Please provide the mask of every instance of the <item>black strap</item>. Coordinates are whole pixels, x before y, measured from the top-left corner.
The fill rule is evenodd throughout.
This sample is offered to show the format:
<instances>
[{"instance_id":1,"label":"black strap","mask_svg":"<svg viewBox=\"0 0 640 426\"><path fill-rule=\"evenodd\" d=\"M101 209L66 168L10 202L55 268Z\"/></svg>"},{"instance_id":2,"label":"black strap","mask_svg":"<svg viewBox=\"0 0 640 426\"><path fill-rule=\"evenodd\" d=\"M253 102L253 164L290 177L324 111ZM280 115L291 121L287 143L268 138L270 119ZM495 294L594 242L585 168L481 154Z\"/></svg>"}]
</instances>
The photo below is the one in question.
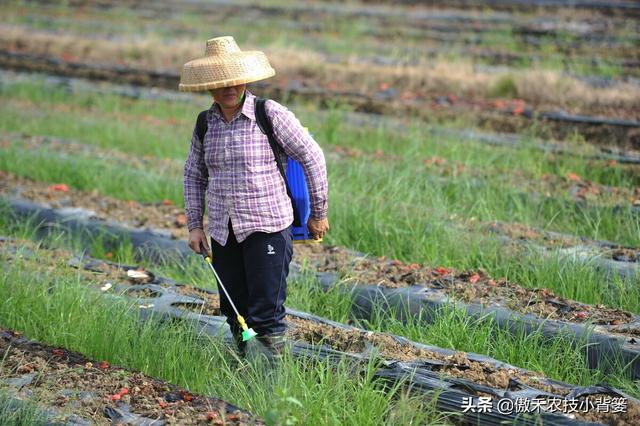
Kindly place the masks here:
<instances>
[{"instance_id":1,"label":"black strap","mask_svg":"<svg viewBox=\"0 0 640 426\"><path fill-rule=\"evenodd\" d=\"M204 142L204 137L208 129L207 116L207 110L203 110L205 111L200 112L197 118L196 125L196 134L203 145Z\"/></svg>"},{"instance_id":2,"label":"black strap","mask_svg":"<svg viewBox=\"0 0 640 426\"><path fill-rule=\"evenodd\" d=\"M291 201L294 219L293 226L296 227L301 227L301 222L298 210L294 201L291 190L286 177L286 172L282 160L281 155L284 151L281 145L277 141L274 134L272 123L266 112L266 106L265 106L267 99L256 97L255 100L255 111L256 121L260 129L267 137L276 161L277 166L282 176L285 183L287 194Z\"/></svg>"}]
</instances>

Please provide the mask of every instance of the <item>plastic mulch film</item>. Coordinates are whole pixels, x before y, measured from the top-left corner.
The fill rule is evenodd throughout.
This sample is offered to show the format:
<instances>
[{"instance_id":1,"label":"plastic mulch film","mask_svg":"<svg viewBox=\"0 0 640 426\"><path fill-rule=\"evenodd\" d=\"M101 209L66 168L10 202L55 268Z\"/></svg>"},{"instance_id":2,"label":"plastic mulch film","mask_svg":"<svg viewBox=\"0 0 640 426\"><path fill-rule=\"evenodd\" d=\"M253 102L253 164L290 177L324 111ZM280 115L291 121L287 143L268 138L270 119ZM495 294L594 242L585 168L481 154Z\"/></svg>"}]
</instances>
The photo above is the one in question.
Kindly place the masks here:
<instances>
[{"instance_id":1,"label":"plastic mulch film","mask_svg":"<svg viewBox=\"0 0 640 426\"><path fill-rule=\"evenodd\" d=\"M400 319L406 319L406 315L419 318L426 323L432 322L439 309L457 307L476 317L493 314L495 324L499 327L516 332L523 330L527 333L540 331L548 338L556 337L560 332L584 347L590 368L606 371L624 365L629 365L630 372L635 379L640 379L640 340L629 336L640 335L640 322L637 316L631 322L618 326L592 326L557 320L545 319L529 314L522 314L500 305L484 306L453 301L440 291L421 286L395 288L357 283L346 285L340 283L340 287L354 295L354 314L363 318L370 318L376 307L389 307L396 311ZM43 235L53 229L63 229L75 234L87 237L105 233L116 241L125 238L129 239L137 254L153 261L162 261L168 258L186 259L193 254L184 241L170 238L164 233L148 229L144 230L126 228L115 222L106 222L92 219L82 212L53 209L21 199L11 199L10 204L15 213L24 217L31 217L41 224L37 234ZM316 275L324 289L329 289L338 283L338 277L336 273L321 272ZM300 272L300 267L292 263L290 279ZM616 329L629 335L625 336L614 333Z\"/></svg>"},{"instance_id":2,"label":"plastic mulch film","mask_svg":"<svg viewBox=\"0 0 640 426\"><path fill-rule=\"evenodd\" d=\"M624 399L634 406L640 402L614 389L607 387L579 387L556 381L482 355L455 351L418 343L399 336L373 332L343 324L300 311L288 309L286 319L289 325L289 343L294 357L336 360L350 360L356 370L372 358L380 361L375 376L383 380L403 383L412 392L431 398L436 394L435 403L439 410L460 414L464 422L491 425L507 421L512 424L534 424L541 420L546 424L560 425L577 424L585 425L593 424L585 418L577 418L552 412L523 413L516 410L537 405L572 403L579 407L589 395L608 395L612 398ZM148 283L131 285L125 284L115 286L119 294L138 298L146 310L170 317L190 321L200 331L215 337L222 337L229 342L231 335L223 317L218 316L215 304L218 300L216 293L207 289L181 286L145 270L149 278ZM86 258L70 260L71 264L90 270L103 270L100 264L105 262ZM134 266L119 266L111 262L106 262L113 267L136 270ZM200 314L196 312L208 312L214 315Z\"/></svg>"},{"instance_id":3,"label":"plastic mulch film","mask_svg":"<svg viewBox=\"0 0 640 426\"><path fill-rule=\"evenodd\" d=\"M640 279L640 248L626 247L608 241L592 240L582 237L550 231L545 231L533 228L520 229L516 226L512 231L512 225L500 222L495 222L486 228L491 232L496 234L498 238L508 244L514 244L532 249L543 255L552 254L566 260L588 264L603 272L607 278L618 276L624 279Z\"/></svg>"},{"instance_id":4,"label":"plastic mulch film","mask_svg":"<svg viewBox=\"0 0 640 426\"><path fill-rule=\"evenodd\" d=\"M180 286L147 271L149 276L143 283L128 287L127 293L141 300L141 309L163 315L169 318L179 318L189 321L203 332L230 340L230 333L224 318L216 315L202 315L205 303L196 299L206 299L205 293L212 297L216 293L198 288L199 295L190 295L185 298ZM287 320L293 330L300 330L300 322L305 321L312 330L316 325L332 328L332 334L351 334L349 338L334 341L332 346L325 344L323 330L318 340L302 341L294 338L293 353L299 356L319 356L323 358L347 358L364 361L381 349L365 341L378 335L352 327L336 323L304 313L288 311ZM422 317L429 321L429 315L434 315L438 308L454 303L441 296L434 299L424 287L385 288L378 286L357 285L349 290L354 292L356 309L362 314L371 313L376 303L386 306L408 306L410 316L422 311ZM422 378L430 375L423 372L446 368L450 373L459 370L460 364L449 365L423 358L419 360L422 370L404 360L386 356L386 365L377 372L379 377L394 381L404 380L411 390L423 392L430 389L425 383L413 385L413 379L407 379L407 373L420 372ZM532 332L538 324L539 318L530 316L514 319L514 312L501 308L494 308L498 325L510 328L525 326ZM163 235L145 231L148 240L132 239L135 248L187 246L184 242L170 239ZM97 233L102 230L101 224L84 219L64 217L67 230ZM483 363L493 369L507 368L510 373L522 370L479 355L459 353L464 355L464 360L476 366ZM464 385L465 378L456 378L457 392L468 391L463 402L468 405L483 397L476 385ZM601 349L591 350L589 355L600 362L603 354L619 351L619 346L614 348L614 337L607 341L597 341ZM541 413L546 419L545 424L565 424L572 418L554 413ZM479 417L491 424L495 411L471 411L471 418ZM440 357L452 352L439 348L429 348L410 341L409 345L426 350L431 350ZM549 321L544 323L545 335L557 335L559 325ZM479 305L467 305L466 310L473 315L487 314L487 309ZM131 232L127 229L111 224L109 231L123 238ZM336 276L331 274L321 274L321 282L328 287L334 286ZM465 405L456 405L455 409L448 406L446 397L439 407L461 412L465 409ZM500 389L484 394L509 396L514 390ZM442 384L432 389L437 391L451 388L450 380L439 380ZM88 268L96 267L95 262L116 265L112 263L87 259L87 263L80 263ZM509 422L513 421L513 413L497 413L499 418ZM557 384L567 390L566 395L581 388ZM179 257L189 254L187 250L175 250ZM407 343L406 339L393 337L394 341ZM63 218L53 216L54 223ZM134 265L123 267L135 269Z\"/></svg>"},{"instance_id":5,"label":"plastic mulch film","mask_svg":"<svg viewBox=\"0 0 640 426\"><path fill-rule=\"evenodd\" d=\"M0 355L2 359L0 385L8 398L11 409L18 410L30 403L36 407L36 417L52 425L90 425L107 421L116 424L160 426L167 424L204 425L216 421L229 425L264 424L261 420L244 410L217 398L193 394L183 389L133 370L112 366L105 361L90 360L78 353L33 342L12 331L0 328Z\"/></svg>"},{"instance_id":6,"label":"plastic mulch film","mask_svg":"<svg viewBox=\"0 0 640 426\"><path fill-rule=\"evenodd\" d=\"M497 304L485 305L454 301L440 291L420 286L413 286L398 288L391 288L375 285L357 284L343 285L339 285L351 293L354 301L353 308L355 316L367 319L372 317L377 309L386 308L396 313L398 319L406 321L408 317L417 318L426 323L432 323L440 310L454 308L459 309L476 318L491 316L496 326L516 333L522 331L528 334L540 332L546 337L551 339L561 335L567 337L585 350L589 368L605 371L619 369L621 365L629 365L629 371L634 379L640 379L640 338L632 337L640 335L640 318L635 315L633 320L620 326L592 325L543 318L530 314L523 314ZM330 273L319 273L317 277L324 289L328 289L338 283L337 275ZM625 336L615 333L616 331L629 333Z\"/></svg>"},{"instance_id":7,"label":"plastic mulch film","mask_svg":"<svg viewBox=\"0 0 640 426\"><path fill-rule=\"evenodd\" d=\"M153 262L160 262L170 259L184 259L192 253L185 241L173 239L164 231L155 229L144 229L128 228L115 221L104 221L93 218L90 211L77 208L63 209L54 209L19 198L11 198L9 202L9 206L17 216L31 219L38 225L37 236L42 237L55 230L62 231L84 238L88 243L97 236L103 236L105 246L114 245L123 240L129 241L139 257L143 257Z\"/></svg>"}]
</instances>

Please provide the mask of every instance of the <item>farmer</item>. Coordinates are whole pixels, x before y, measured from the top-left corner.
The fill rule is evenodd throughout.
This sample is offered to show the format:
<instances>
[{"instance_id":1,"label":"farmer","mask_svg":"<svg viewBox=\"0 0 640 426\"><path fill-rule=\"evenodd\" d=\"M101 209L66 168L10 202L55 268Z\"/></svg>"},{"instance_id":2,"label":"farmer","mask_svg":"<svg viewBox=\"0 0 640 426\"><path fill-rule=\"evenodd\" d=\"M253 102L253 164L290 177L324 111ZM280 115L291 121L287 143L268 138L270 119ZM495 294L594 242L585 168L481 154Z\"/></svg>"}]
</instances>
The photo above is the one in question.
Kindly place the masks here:
<instances>
[{"instance_id":1,"label":"farmer","mask_svg":"<svg viewBox=\"0 0 640 426\"><path fill-rule=\"evenodd\" d=\"M201 246L212 253L213 265L239 311L258 335L257 339L273 354L280 354L284 346L286 282L293 250L291 226L293 219L292 205L267 137L257 125L255 114L255 96L247 90L246 84L272 77L275 73L264 53L256 51L241 51L232 37L219 37L207 41L205 56L184 64L179 89L186 91L208 91L213 97L213 103L206 113L206 132L201 141L195 127L184 169L184 193L190 248L200 254ZM290 110L270 99L266 104L266 112L273 125L275 137L286 154L301 163L308 183L311 210L308 229L315 239L321 239L328 230L328 185L324 155L319 147ZM221 310L231 328L240 353L244 354L245 346L240 336L242 332L227 298L220 288ZM209 247L203 226L205 195L207 194Z\"/></svg>"}]
</instances>

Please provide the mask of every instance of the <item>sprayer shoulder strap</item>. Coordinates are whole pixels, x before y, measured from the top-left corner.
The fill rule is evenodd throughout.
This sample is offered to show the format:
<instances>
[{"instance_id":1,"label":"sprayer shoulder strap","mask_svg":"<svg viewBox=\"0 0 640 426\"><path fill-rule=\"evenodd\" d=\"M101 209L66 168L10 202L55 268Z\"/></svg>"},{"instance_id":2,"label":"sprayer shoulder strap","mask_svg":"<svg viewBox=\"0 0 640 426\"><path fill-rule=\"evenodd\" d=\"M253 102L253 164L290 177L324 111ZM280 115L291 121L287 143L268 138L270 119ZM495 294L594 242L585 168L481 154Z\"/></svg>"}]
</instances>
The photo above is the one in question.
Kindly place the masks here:
<instances>
[{"instance_id":1,"label":"sprayer shoulder strap","mask_svg":"<svg viewBox=\"0 0 640 426\"><path fill-rule=\"evenodd\" d=\"M271 120L266 111L266 103L267 99L256 97L255 100L255 115L257 124L261 131L267 136L269 144L273 153L279 170L286 183L286 172L283 164L282 163L282 155L284 150L276 140Z\"/></svg>"},{"instance_id":2,"label":"sprayer shoulder strap","mask_svg":"<svg viewBox=\"0 0 640 426\"><path fill-rule=\"evenodd\" d=\"M204 142L204 137L208 129L207 117L207 113L208 109L200 112L197 118L196 125L196 133L202 145Z\"/></svg>"},{"instance_id":3,"label":"sprayer shoulder strap","mask_svg":"<svg viewBox=\"0 0 640 426\"><path fill-rule=\"evenodd\" d=\"M277 166L279 171L282 176L285 183L287 194L291 200L294 217L294 226L300 226L300 220L297 208L286 176L286 172L283 164L282 163L282 155L285 151L280 144L276 140L271 120L268 116L266 110L266 98L255 97L255 115L257 124L261 131L267 136L269 144L274 155Z\"/></svg>"}]
</instances>

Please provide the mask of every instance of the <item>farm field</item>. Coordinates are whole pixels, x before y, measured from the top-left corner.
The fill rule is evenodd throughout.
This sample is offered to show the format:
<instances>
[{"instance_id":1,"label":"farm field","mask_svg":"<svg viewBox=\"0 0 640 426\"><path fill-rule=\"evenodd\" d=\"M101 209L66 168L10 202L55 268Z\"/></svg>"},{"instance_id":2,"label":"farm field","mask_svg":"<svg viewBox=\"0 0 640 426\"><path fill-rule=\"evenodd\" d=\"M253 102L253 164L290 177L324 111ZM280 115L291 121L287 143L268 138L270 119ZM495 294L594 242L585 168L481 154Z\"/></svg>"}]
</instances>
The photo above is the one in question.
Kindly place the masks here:
<instances>
[{"instance_id":1,"label":"farm field","mask_svg":"<svg viewBox=\"0 0 640 426\"><path fill-rule=\"evenodd\" d=\"M399 424L638 424L640 413L640 48L640 9L633 1L579 2L568 8L563 2L476 1L430 2L393 1L333 2L124 1L89 0L80 2L7 1L0 22L0 278L0 345L0 423L45 423L44 417L104 424L129 413L177 424ZM210 96L177 92L181 64L202 54L205 39L232 34L241 46L266 52L277 76L248 86L252 92L286 104L320 143L327 162L331 229L322 243L296 244L288 293L288 349L280 365L237 359L225 334L215 284L195 254L189 254L182 188L184 163L197 113L211 105ZM499 399L573 402L605 397L610 411L497 413ZM69 370L78 377L48 392L28 374L55 377ZM464 402L492 403L490 412L464 410ZM117 367L92 388L102 370L93 366L101 361ZM126 271L143 271L134 279Z\"/></svg>"}]
</instances>

